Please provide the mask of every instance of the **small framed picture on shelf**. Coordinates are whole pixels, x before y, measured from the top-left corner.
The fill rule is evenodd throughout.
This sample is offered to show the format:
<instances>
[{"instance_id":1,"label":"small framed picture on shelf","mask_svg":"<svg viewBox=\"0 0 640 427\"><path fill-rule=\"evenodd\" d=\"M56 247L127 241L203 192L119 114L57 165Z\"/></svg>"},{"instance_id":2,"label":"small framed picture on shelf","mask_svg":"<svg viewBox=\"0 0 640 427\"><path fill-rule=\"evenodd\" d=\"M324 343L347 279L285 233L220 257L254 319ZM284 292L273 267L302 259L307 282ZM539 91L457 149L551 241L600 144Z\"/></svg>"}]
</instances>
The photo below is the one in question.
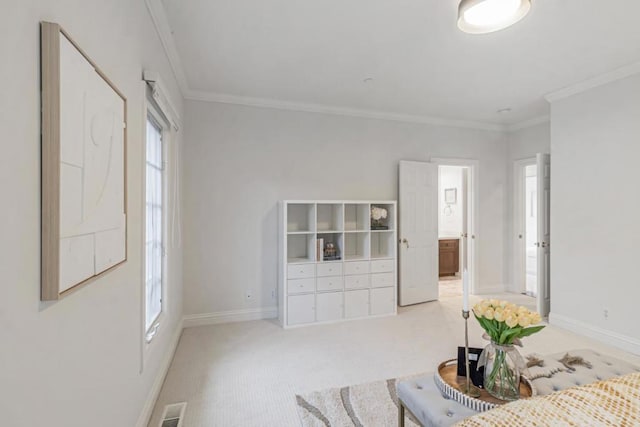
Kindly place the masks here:
<instances>
[{"instance_id":1,"label":"small framed picture on shelf","mask_svg":"<svg viewBox=\"0 0 640 427\"><path fill-rule=\"evenodd\" d=\"M370 227L371 225L371 230L388 230L388 226L387 221L388 211L383 207L375 206L371 206L371 222Z\"/></svg>"}]
</instances>

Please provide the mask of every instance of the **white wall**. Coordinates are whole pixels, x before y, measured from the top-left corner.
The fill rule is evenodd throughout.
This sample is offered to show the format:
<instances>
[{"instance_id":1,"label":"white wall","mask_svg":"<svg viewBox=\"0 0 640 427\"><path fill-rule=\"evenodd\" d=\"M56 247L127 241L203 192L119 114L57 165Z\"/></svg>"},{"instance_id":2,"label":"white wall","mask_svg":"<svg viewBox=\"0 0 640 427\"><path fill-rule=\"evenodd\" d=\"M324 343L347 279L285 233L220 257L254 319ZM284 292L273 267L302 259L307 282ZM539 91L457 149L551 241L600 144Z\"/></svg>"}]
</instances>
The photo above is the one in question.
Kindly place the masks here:
<instances>
[{"instance_id":1,"label":"white wall","mask_svg":"<svg viewBox=\"0 0 640 427\"><path fill-rule=\"evenodd\" d=\"M504 283L506 156L504 136L499 133L309 113L303 113L202 102L187 101L185 105L187 128L185 152L185 249L185 314L196 314L276 306L272 295L277 283L277 202L282 199L397 199L397 166L400 159L427 161L432 157L479 158L480 207L479 258L480 285L485 289L502 287ZM244 299L247 288L253 291L252 302Z\"/></svg>"},{"instance_id":2,"label":"white wall","mask_svg":"<svg viewBox=\"0 0 640 427\"><path fill-rule=\"evenodd\" d=\"M76 0L54 1L23 0L2 2L0 19L4 37L0 38L0 82L1 87L0 112L3 151L0 162L0 199L2 203L0 270L3 291L0 300L0 411L3 424L18 427L49 426L95 427L106 426L135 426L181 315L181 255L179 249L169 248L174 254L170 261L172 287L167 298L171 308L148 358L143 374L139 373L141 362L141 278L142 152L143 98L141 75L143 68L156 69L170 86L171 95L181 111L180 97L143 0ZM59 22L128 98L128 262L111 273L55 303L40 303L40 199L39 20Z\"/></svg>"},{"instance_id":3,"label":"white wall","mask_svg":"<svg viewBox=\"0 0 640 427\"><path fill-rule=\"evenodd\" d=\"M448 237L459 238L462 231L463 214L462 185L463 176L461 167L453 166L439 166L439 213L438 217L439 221L439 226L438 231L439 237ZM445 201L445 189L456 189L456 204L449 204L448 214L445 214L445 209L448 205Z\"/></svg>"},{"instance_id":4,"label":"white wall","mask_svg":"<svg viewBox=\"0 0 640 427\"><path fill-rule=\"evenodd\" d=\"M517 230L515 230L514 201L514 161L531 158L535 158L537 153L550 153L550 123L546 122L537 125L521 129L508 133L507 156L508 191L507 210L508 217L506 238L505 245L509 249L506 254L506 274L508 285L508 289L514 292L521 292L525 289L519 289L515 287L514 266L514 257L517 240Z\"/></svg>"},{"instance_id":5,"label":"white wall","mask_svg":"<svg viewBox=\"0 0 640 427\"><path fill-rule=\"evenodd\" d=\"M551 198L551 321L615 343L640 354L640 330L638 326L638 302L640 298L640 279L636 267L640 258L640 191L638 187L638 165L640 161L640 75L636 75L554 102L551 107L552 187ZM604 310L608 310L608 319L604 315Z\"/></svg>"}]
</instances>

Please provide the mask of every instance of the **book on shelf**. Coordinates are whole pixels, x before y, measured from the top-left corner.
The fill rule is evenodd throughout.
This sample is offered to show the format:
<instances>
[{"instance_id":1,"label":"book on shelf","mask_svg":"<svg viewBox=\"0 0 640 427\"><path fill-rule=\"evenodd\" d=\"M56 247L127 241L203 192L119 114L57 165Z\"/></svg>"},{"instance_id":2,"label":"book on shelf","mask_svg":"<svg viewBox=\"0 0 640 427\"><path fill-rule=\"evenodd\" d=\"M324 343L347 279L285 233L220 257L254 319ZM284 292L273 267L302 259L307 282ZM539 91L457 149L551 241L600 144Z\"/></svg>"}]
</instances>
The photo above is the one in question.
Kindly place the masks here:
<instances>
[{"instance_id":1,"label":"book on shelf","mask_svg":"<svg viewBox=\"0 0 640 427\"><path fill-rule=\"evenodd\" d=\"M320 238L316 239L316 260L320 262L324 260L324 255L323 251L324 245L324 240L323 238Z\"/></svg>"}]
</instances>

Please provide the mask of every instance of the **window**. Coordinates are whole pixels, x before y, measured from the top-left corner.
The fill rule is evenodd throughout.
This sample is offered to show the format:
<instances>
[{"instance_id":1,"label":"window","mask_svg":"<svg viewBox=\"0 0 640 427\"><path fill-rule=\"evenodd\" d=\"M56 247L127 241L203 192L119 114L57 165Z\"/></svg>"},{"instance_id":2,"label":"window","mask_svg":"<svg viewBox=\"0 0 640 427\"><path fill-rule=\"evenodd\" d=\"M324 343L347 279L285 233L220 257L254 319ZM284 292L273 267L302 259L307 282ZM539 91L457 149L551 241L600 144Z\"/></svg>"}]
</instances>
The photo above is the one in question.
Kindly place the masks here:
<instances>
[{"instance_id":1,"label":"window","mask_svg":"<svg viewBox=\"0 0 640 427\"><path fill-rule=\"evenodd\" d=\"M163 128L150 111L147 116L146 137L146 194L145 201L146 211L145 215L146 219L145 240L146 247L145 264L145 329L147 334L146 338L149 342L154 336L158 326L158 320L163 308L164 251L164 221L165 211L164 186L165 180L163 132Z\"/></svg>"}]
</instances>

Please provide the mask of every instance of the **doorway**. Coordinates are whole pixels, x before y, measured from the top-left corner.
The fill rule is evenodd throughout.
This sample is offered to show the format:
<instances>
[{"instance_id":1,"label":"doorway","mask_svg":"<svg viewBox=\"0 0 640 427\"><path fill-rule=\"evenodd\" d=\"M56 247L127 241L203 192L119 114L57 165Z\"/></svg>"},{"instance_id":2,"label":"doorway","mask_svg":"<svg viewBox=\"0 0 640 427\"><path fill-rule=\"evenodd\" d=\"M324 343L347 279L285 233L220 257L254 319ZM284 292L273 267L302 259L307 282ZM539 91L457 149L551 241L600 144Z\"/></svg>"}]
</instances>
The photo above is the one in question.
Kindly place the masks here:
<instances>
[{"instance_id":1,"label":"doorway","mask_svg":"<svg viewBox=\"0 0 640 427\"><path fill-rule=\"evenodd\" d=\"M438 282L439 298L462 297L462 285L463 271L469 268L466 254L468 245L465 244L468 237L468 208L470 204L468 198L469 190L469 166L438 164L438 256L439 260L438 267Z\"/></svg>"},{"instance_id":2,"label":"doorway","mask_svg":"<svg viewBox=\"0 0 640 427\"><path fill-rule=\"evenodd\" d=\"M525 165L524 172L524 194L525 198L524 203L525 216L524 221L525 259L525 294L532 297L537 297L537 249L535 244L537 240L537 165Z\"/></svg>"},{"instance_id":3,"label":"doorway","mask_svg":"<svg viewBox=\"0 0 640 427\"><path fill-rule=\"evenodd\" d=\"M514 284L516 292L535 298L537 310L543 317L548 315L550 304L550 279L549 253L550 233L549 229L550 207L550 156L546 154L539 154L534 158L516 161L514 167Z\"/></svg>"},{"instance_id":4,"label":"doorway","mask_svg":"<svg viewBox=\"0 0 640 427\"><path fill-rule=\"evenodd\" d=\"M476 208L478 204L477 177L478 161L463 159L433 159L429 162L399 161L399 235L398 244L399 266L399 305L404 306L436 300L443 296L456 296L462 294L462 273L466 266L470 294L475 293L477 270L476 266L477 252L475 242L475 235L478 212ZM439 239L441 213L446 209L449 213L462 216L462 229L447 228L443 236L455 241L451 246ZM440 166L453 166L461 170L463 176L456 186L450 186L445 183L441 195L439 190L440 184L439 170ZM439 281L440 273L439 265L441 244L450 250L446 254L450 268L454 268L453 274L447 273L452 283L442 283L450 289L440 291ZM445 189L454 190L448 191L445 198Z\"/></svg>"}]
</instances>

